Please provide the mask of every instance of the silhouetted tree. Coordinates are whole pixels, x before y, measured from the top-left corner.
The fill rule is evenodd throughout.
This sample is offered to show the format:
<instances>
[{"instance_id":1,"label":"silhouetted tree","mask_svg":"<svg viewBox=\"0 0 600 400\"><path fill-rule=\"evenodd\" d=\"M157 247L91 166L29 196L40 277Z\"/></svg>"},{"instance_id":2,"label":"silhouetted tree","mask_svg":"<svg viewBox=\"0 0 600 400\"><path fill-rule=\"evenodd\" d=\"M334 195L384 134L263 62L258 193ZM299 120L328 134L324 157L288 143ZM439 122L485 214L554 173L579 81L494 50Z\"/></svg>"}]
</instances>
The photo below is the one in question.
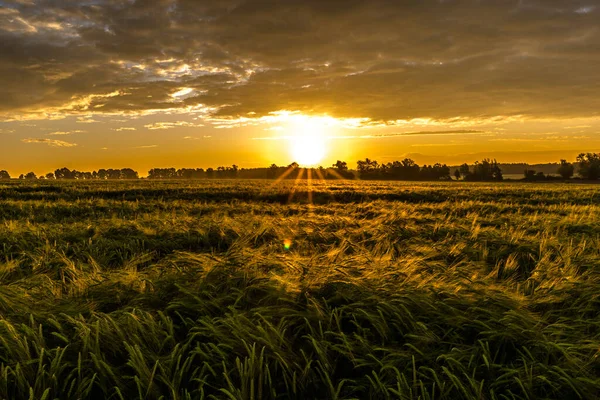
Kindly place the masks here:
<instances>
[{"instance_id":1,"label":"silhouetted tree","mask_svg":"<svg viewBox=\"0 0 600 400\"><path fill-rule=\"evenodd\" d=\"M334 168L339 172L347 171L348 169L347 163L345 161L337 160L337 162L331 166Z\"/></svg>"},{"instance_id":2,"label":"silhouetted tree","mask_svg":"<svg viewBox=\"0 0 600 400\"><path fill-rule=\"evenodd\" d=\"M496 160L484 159L481 162L477 161L474 163L473 171L465 175L465 180L472 181L499 181L503 180L502 170L500 169Z\"/></svg>"},{"instance_id":3,"label":"silhouetted tree","mask_svg":"<svg viewBox=\"0 0 600 400\"><path fill-rule=\"evenodd\" d=\"M524 179L527 180L532 181L535 179L536 171L534 170L529 169L525 169L524 172Z\"/></svg>"},{"instance_id":4,"label":"silhouetted tree","mask_svg":"<svg viewBox=\"0 0 600 400\"><path fill-rule=\"evenodd\" d=\"M74 172L65 167L64 167L54 171L55 178L58 179L75 179L75 176Z\"/></svg>"},{"instance_id":5,"label":"silhouetted tree","mask_svg":"<svg viewBox=\"0 0 600 400\"><path fill-rule=\"evenodd\" d=\"M139 177L138 172L130 168L122 168L120 172L120 179L139 179Z\"/></svg>"},{"instance_id":6,"label":"silhouetted tree","mask_svg":"<svg viewBox=\"0 0 600 400\"><path fill-rule=\"evenodd\" d=\"M563 159L561 159L560 164L557 170L557 173L564 179L570 179L574 174L574 164L570 163Z\"/></svg>"},{"instance_id":7,"label":"silhouetted tree","mask_svg":"<svg viewBox=\"0 0 600 400\"><path fill-rule=\"evenodd\" d=\"M576 160L579 165L579 173L584 179L593 180L597 180L600 176L600 154L596 153L582 153L577 156L577 160Z\"/></svg>"},{"instance_id":8,"label":"silhouetted tree","mask_svg":"<svg viewBox=\"0 0 600 400\"><path fill-rule=\"evenodd\" d=\"M279 167L275 164L274 163L268 168L267 173L267 178L274 179L278 177L279 175Z\"/></svg>"},{"instance_id":9,"label":"silhouetted tree","mask_svg":"<svg viewBox=\"0 0 600 400\"><path fill-rule=\"evenodd\" d=\"M0 180L7 180L11 178L9 173L5 170L0 170Z\"/></svg>"},{"instance_id":10,"label":"silhouetted tree","mask_svg":"<svg viewBox=\"0 0 600 400\"><path fill-rule=\"evenodd\" d=\"M363 179L376 179L381 178L379 172L379 164L377 161L367 158L363 161L361 160L357 161L357 170L362 180Z\"/></svg>"},{"instance_id":11,"label":"silhouetted tree","mask_svg":"<svg viewBox=\"0 0 600 400\"><path fill-rule=\"evenodd\" d=\"M24 178L27 180L36 180L37 178L36 174L33 172L28 172L25 176Z\"/></svg>"},{"instance_id":12,"label":"silhouetted tree","mask_svg":"<svg viewBox=\"0 0 600 400\"><path fill-rule=\"evenodd\" d=\"M456 180L460 180L461 176L461 173L459 169L456 169L454 173L454 175L456 179Z\"/></svg>"},{"instance_id":13,"label":"silhouetted tree","mask_svg":"<svg viewBox=\"0 0 600 400\"><path fill-rule=\"evenodd\" d=\"M470 174L470 168L468 164L466 162L459 167L459 171L460 173L463 177L464 178Z\"/></svg>"},{"instance_id":14,"label":"silhouetted tree","mask_svg":"<svg viewBox=\"0 0 600 400\"><path fill-rule=\"evenodd\" d=\"M97 173L97 179L104 180L106 180L108 176L107 170L105 169L99 169Z\"/></svg>"},{"instance_id":15,"label":"silhouetted tree","mask_svg":"<svg viewBox=\"0 0 600 400\"><path fill-rule=\"evenodd\" d=\"M148 178L151 179L174 179L178 177L178 173L176 169L174 168L154 168L148 171Z\"/></svg>"},{"instance_id":16,"label":"silhouetted tree","mask_svg":"<svg viewBox=\"0 0 600 400\"><path fill-rule=\"evenodd\" d=\"M47 180L51 180L55 179L54 173L50 172L45 175L45 176Z\"/></svg>"}]
</instances>

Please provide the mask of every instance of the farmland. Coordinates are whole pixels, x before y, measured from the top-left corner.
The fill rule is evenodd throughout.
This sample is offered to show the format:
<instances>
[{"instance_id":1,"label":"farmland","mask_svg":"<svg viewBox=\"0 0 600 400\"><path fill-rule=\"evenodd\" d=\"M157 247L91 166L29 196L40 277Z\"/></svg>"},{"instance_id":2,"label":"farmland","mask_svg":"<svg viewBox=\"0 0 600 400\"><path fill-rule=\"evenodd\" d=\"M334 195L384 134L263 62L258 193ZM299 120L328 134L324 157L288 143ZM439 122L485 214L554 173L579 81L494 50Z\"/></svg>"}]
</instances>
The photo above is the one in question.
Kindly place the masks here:
<instances>
[{"instance_id":1,"label":"farmland","mask_svg":"<svg viewBox=\"0 0 600 400\"><path fill-rule=\"evenodd\" d=\"M597 398L600 394L600 191L599 185L495 183L305 182L239 181L139 181L125 182L0 182L0 399L88 399L309 399L440 399Z\"/></svg>"}]
</instances>

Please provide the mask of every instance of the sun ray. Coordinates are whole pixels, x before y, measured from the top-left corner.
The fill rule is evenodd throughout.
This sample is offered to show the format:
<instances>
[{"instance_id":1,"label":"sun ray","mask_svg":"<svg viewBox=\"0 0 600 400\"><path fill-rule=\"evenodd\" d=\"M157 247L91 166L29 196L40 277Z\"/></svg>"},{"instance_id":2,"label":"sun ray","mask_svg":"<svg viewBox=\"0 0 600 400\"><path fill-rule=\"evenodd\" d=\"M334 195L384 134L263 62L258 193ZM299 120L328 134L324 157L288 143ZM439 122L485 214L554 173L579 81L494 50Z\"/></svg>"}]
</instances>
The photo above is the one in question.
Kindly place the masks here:
<instances>
[{"instance_id":1,"label":"sun ray","mask_svg":"<svg viewBox=\"0 0 600 400\"><path fill-rule=\"evenodd\" d=\"M347 180L347 178L343 177L343 176L333 169L328 169L329 172L337 178L343 180Z\"/></svg>"},{"instance_id":2,"label":"sun ray","mask_svg":"<svg viewBox=\"0 0 600 400\"><path fill-rule=\"evenodd\" d=\"M294 194L298 185L301 180L304 173L304 169L302 168L303 169L299 169L298 174L290 191L290 194L288 198L288 202L289 204L292 200L294 196Z\"/></svg>"},{"instance_id":3,"label":"sun ray","mask_svg":"<svg viewBox=\"0 0 600 400\"><path fill-rule=\"evenodd\" d=\"M312 169L310 168L308 169L307 170L307 185L308 199L309 207L311 206L313 202L312 183Z\"/></svg>"},{"instance_id":4,"label":"sun ray","mask_svg":"<svg viewBox=\"0 0 600 400\"><path fill-rule=\"evenodd\" d=\"M267 192L275 186L281 182L295 170L295 167L291 166L289 166L284 173L279 176L275 178L274 182L269 185L268 185L263 189L259 192L262 194Z\"/></svg>"},{"instance_id":5,"label":"sun ray","mask_svg":"<svg viewBox=\"0 0 600 400\"><path fill-rule=\"evenodd\" d=\"M318 176L320 180L325 180L325 178L322 173L320 169L315 169L315 172Z\"/></svg>"}]
</instances>

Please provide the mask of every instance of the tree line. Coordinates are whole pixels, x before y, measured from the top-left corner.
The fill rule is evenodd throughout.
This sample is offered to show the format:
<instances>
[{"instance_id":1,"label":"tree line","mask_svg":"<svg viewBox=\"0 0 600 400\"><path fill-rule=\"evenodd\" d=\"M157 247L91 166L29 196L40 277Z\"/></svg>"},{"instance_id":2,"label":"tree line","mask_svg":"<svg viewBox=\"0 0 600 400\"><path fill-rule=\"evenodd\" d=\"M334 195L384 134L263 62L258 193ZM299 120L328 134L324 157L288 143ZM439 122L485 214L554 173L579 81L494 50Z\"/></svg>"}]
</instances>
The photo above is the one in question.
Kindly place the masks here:
<instances>
[{"instance_id":1,"label":"tree line","mask_svg":"<svg viewBox=\"0 0 600 400\"><path fill-rule=\"evenodd\" d=\"M240 168L236 165L214 168L154 168L148 171L147 179L301 179L353 179L376 180L449 180L453 179L468 181L503 181L502 170L496 160L486 159L476 162L471 166L465 163L457 168L451 174L451 168L445 164L437 164L420 166L408 157L400 161L381 163L367 158L357 161L356 170L351 170L345 161L339 160L330 167L304 168L295 163L285 166L272 165L268 167L256 168ZM523 181L537 181L562 179L567 180L572 178L576 171L583 180L600 180L600 153L582 153L577 156L575 164L561 159L556 172L558 177L525 168ZM119 180L140 179L138 172L130 168L114 169L101 169L91 172L72 170L64 167L38 177L34 172L19 175L18 179L27 180ZM0 180L12 179L7 171L0 170Z\"/></svg>"}]
</instances>

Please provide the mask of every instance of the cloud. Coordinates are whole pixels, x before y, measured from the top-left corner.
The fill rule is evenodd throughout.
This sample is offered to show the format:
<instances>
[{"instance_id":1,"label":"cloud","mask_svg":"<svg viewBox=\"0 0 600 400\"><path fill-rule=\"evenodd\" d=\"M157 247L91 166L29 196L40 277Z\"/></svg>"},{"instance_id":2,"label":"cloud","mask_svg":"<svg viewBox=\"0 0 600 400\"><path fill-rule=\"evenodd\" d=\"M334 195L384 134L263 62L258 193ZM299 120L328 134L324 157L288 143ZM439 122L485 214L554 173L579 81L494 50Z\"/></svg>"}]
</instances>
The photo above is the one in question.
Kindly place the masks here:
<instances>
[{"instance_id":1,"label":"cloud","mask_svg":"<svg viewBox=\"0 0 600 400\"><path fill-rule=\"evenodd\" d=\"M59 136L64 135L68 135L86 132L82 130L72 130L70 131L57 131L49 133L48 134L48 135Z\"/></svg>"},{"instance_id":2,"label":"cloud","mask_svg":"<svg viewBox=\"0 0 600 400\"><path fill-rule=\"evenodd\" d=\"M112 129L118 132L125 131L134 131L137 129L134 127L120 127L118 128L117 128Z\"/></svg>"},{"instance_id":3,"label":"cloud","mask_svg":"<svg viewBox=\"0 0 600 400\"><path fill-rule=\"evenodd\" d=\"M80 116L79 123L96 123L91 114L128 115L189 110L217 118L259 118L279 109L347 118L367 118L371 121L390 124L417 118L440 120L455 118L563 118L599 116L600 102L600 50L599 7L586 1L540 0L469 2L464 1L310 0L294 2L236 0L204 1L177 0L145 2L99 0L94 2L4 1L0 19L0 121L57 117L71 114ZM169 125L157 125L156 129L169 129Z\"/></svg>"},{"instance_id":4,"label":"cloud","mask_svg":"<svg viewBox=\"0 0 600 400\"><path fill-rule=\"evenodd\" d=\"M137 146L133 148L140 149L155 148L159 146L156 145L143 145L141 146Z\"/></svg>"},{"instance_id":5,"label":"cloud","mask_svg":"<svg viewBox=\"0 0 600 400\"><path fill-rule=\"evenodd\" d=\"M27 143L37 143L46 144L52 147L72 147L77 146L77 144L58 140L43 138L25 138L27 139L22 139L22 142Z\"/></svg>"},{"instance_id":6,"label":"cloud","mask_svg":"<svg viewBox=\"0 0 600 400\"><path fill-rule=\"evenodd\" d=\"M213 136L209 135L204 135L204 136L200 138L200 137L187 136L183 137L183 139L190 140L198 140L210 138Z\"/></svg>"},{"instance_id":7,"label":"cloud","mask_svg":"<svg viewBox=\"0 0 600 400\"><path fill-rule=\"evenodd\" d=\"M383 137L404 136L439 135L472 134L485 133L484 131L478 130L441 130L437 131L421 131L409 132L391 133L372 135L369 136L373 137Z\"/></svg>"},{"instance_id":8,"label":"cloud","mask_svg":"<svg viewBox=\"0 0 600 400\"><path fill-rule=\"evenodd\" d=\"M178 127L202 127L204 124L200 124L182 121L178 121L176 122L158 122L151 124L144 125L144 127L150 130L161 130L172 129Z\"/></svg>"}]
</instances>

